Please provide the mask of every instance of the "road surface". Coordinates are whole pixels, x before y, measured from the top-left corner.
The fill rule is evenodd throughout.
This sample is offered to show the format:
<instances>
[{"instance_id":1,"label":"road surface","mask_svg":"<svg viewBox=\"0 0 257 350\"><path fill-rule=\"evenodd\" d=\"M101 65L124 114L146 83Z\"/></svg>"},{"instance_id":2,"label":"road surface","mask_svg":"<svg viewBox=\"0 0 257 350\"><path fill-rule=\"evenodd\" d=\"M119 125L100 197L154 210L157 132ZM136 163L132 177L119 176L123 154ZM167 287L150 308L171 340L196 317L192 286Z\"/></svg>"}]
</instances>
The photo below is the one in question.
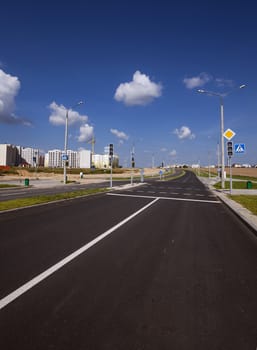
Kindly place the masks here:
<instances>
[{"instance_id":1,"label":"road surface","mask_svg":"<svg viewBox=\"0 0 257 350\"><path fill-rule=\"evenodd\" d=\"M257 345L257 241L253 233L207 189L197 179L194 174L188 172L184 177L171 181L158 181L127 191L122 191L1 214L0 219L1 232L0 237L0 348L6 350L22 349L31 350L72 350L158 350L255 350Z\"/></svg>"}]
</instances>

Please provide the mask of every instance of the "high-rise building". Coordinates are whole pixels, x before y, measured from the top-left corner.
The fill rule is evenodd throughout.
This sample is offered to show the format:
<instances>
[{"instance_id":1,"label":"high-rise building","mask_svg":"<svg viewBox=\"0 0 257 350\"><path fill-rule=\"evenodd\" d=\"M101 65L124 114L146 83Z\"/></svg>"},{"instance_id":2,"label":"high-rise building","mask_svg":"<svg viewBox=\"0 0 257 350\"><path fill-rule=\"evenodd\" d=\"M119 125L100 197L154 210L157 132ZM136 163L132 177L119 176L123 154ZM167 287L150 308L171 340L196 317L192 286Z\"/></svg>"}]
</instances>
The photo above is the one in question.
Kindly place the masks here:
<instances>
[{"instance_id":1,"label":"high-rise building","mask_svg":"<svg viewBox=\"0 0 257 350\"><path fill-rule=\"evenodd\" d=\"M18 147L20 155L21 163L22 164L26 164L31 166L35 166L39 165L39 149L36 149L28 147Z\"/></svg>"},{"instance_id":2,"label":"high-rise building","mask_svg":"<svg viewBox=\"0 0 257 350\"><path fill-rule=\"evenodd\" d=\"M91 151L89 150L81 150L79 153L79 168L91 168Z\"/></svg>"},{"instance_id":3,"label":"high-rise building","mask_svg":"<svg viewBox=\"0 0 257 350\"><path fill-rule=\"evenodd\" d=\"M15 145L7 144L0 144L0 165L7 166L14 166L19 164L17 164L18 158L18 151Z\"/></svg>"},{"instance_id":4,"label":"high-rise building","mask_svg":"<svg viewBox=\"0 0 257 350\"><path fill-rule=\"evenodd\" d=\"M46 156L46 160L48 157L48 167L54 167L52 168L59 167L63 167L63 163L62 158L63 151L59 150L55 149L57 150L49 150L48 152L48 156Z\"/></svg>"}]
</instances>

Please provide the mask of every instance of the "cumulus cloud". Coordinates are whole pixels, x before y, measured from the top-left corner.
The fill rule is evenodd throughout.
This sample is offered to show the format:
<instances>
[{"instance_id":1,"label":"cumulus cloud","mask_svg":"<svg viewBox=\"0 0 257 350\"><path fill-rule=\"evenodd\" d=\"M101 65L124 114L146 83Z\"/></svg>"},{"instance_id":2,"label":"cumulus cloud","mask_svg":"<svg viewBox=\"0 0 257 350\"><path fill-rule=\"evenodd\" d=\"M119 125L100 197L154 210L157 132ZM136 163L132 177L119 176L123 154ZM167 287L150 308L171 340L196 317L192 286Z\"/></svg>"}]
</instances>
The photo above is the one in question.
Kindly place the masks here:
<instances>
[{"instance_id":1,"label":"cumulus cloud","mask_svg":"<svg viewBox=\"0 0 257 350\"><path fill-rule=\"evenodd\" d=\"M6 74L1 68L0 71L0 122L10 124L22 124L28 126L32 124L27 120L19 117L14 114L15 106L15 99L20 89L20 82L18 77L12 76L10 74Z\"/></svg>"},{"instance_id":2,"label":"cumulus cloud","mask_svg":"<svg viewBox=\"0 0 257 350\"><path fill-rule=\"evenodd\" d=\"M177 152L174 148L172 151L170 151L169 155L172 157L176 157L177 156Z\"/></svg>"},{"instance_id":3,"label":"cumulus cloud","mask_svg":"<svg viewBox=\"0 0 257 350\"><path fill-rule=\"evenodd\" d=\"M179 129L175 129L173 133L177 135L179 139L194 139L195 137L195 135L191 132L190 128L186 126L183 126Z\"/></svg>"},{"instance_id":4,"label":"cumulus cloud","mask_svg":"<svg viewBox=\"0 0 257 350\"><path fill-rule=\"evenodd\" d=\"M168 151L167 148L163 147L163 149L162 147L160 151L163 152L167 152Z\"/></svg>"},{"instance_id":5,"label":"cumulus cloud","mask_svg":"<svg viewBox=\"0 0 257 350\"><path fill-rule=\"evenodd\" d=\"M66 114L67 108L63 105L59 105L55 103L57 102L53 102L49 105L50 111L51 109L51 114L49 117L49 122L54 125L58 126L61 125L65 125ZM79 123L86 123L88 120L88 116L84 115L80 115L77 111L73 111L72 109L69 109L68 115L68 119L69 125L71 125Z\"/></svg>"},{"instance_id":6,"label":"cumulus cloud","mask_svg":"<svg viewBox=\"0 0 257 350\"><path fill-rule=\"evenodd\" d=\"M133 76L133 81L120 84L116 90L114 97L116 101L123 102L126 106L141 105L146 105L153 101L153 99L161 96L162 90L162 85L159 83L157 84L151 81L147 75L143 74L139 71L136 71Z\"/></svg>"},{"instance_id":7,"label":"cumulus cloud","mask_svg":"<svg viewBox=\"0 0 257 350\"><path fill-rule=\"evenodd\" d=\"M189 78L185 78L183 81L184 85L185 83L186 88L191 89L204 86L207 83L212 80L212 78L209 74L202 72L204 73L200 73L199 76Z\"/></svg>"},{"instance_id":8,"label":"cumulus cloud","mask_svg":"<svg viewBox=\"0 0 257 350\"><path fill-rule=\"evenodd\" d=\"M88 142L93 139L94 134L94 130L93 126L92 126L88 124L85 124L80 127L80 134L77 139L79 143L80 142Z\"/></svg>"},{"instance_id":9,"label":"cumulus cloud","mask_svg":"<svg viewBox=\"0 0 257 350\"><path fill-rule=\"evenodd\" d=\"M128 140L129 138L128 134L127 136L123 131L120 131L116 129L110 129L110 132L118 138L118 139L123 140Z\"/></svg>"}]
</instances>

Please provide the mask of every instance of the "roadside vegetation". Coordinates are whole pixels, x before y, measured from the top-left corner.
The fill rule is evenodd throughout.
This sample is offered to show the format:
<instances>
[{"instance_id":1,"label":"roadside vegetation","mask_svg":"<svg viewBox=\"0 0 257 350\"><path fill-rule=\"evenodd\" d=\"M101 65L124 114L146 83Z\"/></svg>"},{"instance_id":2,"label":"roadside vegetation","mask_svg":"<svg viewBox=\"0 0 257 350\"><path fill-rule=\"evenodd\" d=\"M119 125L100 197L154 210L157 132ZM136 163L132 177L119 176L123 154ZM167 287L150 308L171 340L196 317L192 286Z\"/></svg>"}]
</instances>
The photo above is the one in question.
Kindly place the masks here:
<instances>
[{"instance_id":1,"label":"roadside vegetation","mask_svg":"<svg viewBox=\"0 0 257 350\"><path fill-rule=\"evenodd\" d=\"M257 196L255 195L248 195L250 196L244 195L231 195L230 198L240 204L244 207L248 209L250 211L255 215L257 215Z\"/></svg>"},{"instance_id":2,"label":"roadside vegetation","mask_svg":"<svg viewBox=\"0 0 257 350\"><path fill-rule=\"evenodd\" d=\"M247 181L234 181L232 185L232 188L235 189L247 189ZM225 189L230 189L230 183L229 181L225 181ZM250 189L257 189L257 182L252 182L251 184L252 188ZM214 185L214 187L217 189L221 189L221 182L219 182Z\"/></svg>"},{"instance_id":3,"label":"roadside vegetation","mask_svg":"<svg viewBox=\"0 0 257 350\"><path fill-rule=\"evenodd\" d=\"M19 187L17 188L22 187L18 185L6 184L0 184L0 189L3 188L10 188L17 187L15 188Z\"/></svg>"},{"instance_id":4,"label":"roadside vegetation","mask_svg":"<svg viewBox=\"0 0 257 350\"><path fill-rule=\"evenodd\" d=\"M6 201L0 202L0 211L3 211L18 208L36 205L39 204L48 203L53 201L64 200L95 194L100 193L106 192L108 190L103 188L99 189L95 188L97 189L89 189L59 194L49 195L42 195L29 198L23 198Z\"/></svg>"}]
</instances>

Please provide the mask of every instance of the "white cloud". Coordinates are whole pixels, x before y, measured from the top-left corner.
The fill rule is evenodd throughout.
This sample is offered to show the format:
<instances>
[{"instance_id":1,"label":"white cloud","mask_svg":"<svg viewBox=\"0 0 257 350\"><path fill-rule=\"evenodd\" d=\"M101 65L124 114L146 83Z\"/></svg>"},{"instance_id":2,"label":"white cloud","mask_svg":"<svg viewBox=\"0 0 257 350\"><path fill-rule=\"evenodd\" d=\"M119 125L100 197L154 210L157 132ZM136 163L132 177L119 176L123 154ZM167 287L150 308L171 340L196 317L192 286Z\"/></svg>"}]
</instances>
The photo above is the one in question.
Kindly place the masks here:
<instances>
[{"instance_id":1,"label":"white cloud","mask_svg":"<svg viewBox=\"0 0 257 350\"><path fill-rule=\"evenodd\" d=\"M172 151L170 151L169 155L172 157L176 157L177 156L177 152L174 148Z\"/></svg>"},{"instance_id":2,"label":"white cloud","mask_svg":"<svg viewBox=\"0 0 257 350\"><path fill-rule=\"evenodd\" d=\"M80 127L80 134L78 138L77 137L78 142L88 142L93 139L94 134L94 130L93 126L87 125L89 124L85 124Z\"/></svg>"},{"instance_id":3,"label":"white cloud","mask_svg":"<svg viewBox=\"0 0 257 350\"><path fill-rule=\"evenodd\" d=\"M120 84L116 90L114 97L116 101L123 102L128 106L139 105L146 105L151 102L155 98L157 98L161 96L162 89L162 85L159 83L157 84L151 81L147 75L143 74L142 75L140 71L136 71L133 76L133 81Z\"/></svg>"},{"instance_id":4,"label":"white cloud","mask_svg":"<svg viewBox=\"0 0 257 350\"><path fill-rule=\"evenodd\" d=\"M191 89L204 86L207 83L211 80L212 80L212 78L209 74L202 72L204 73L200 73L199 76L194 77L190 78L185 78L183 81L184 85L185 83L186 88Z\"/></svg>"},{"instance_id":5,"label":"white cloud","mask_svg":"<svg viewBox=\"0 0 257 350\"><path fill-rule=\"evenodd\" d=\"M175 129L173 133L177 135L179 139L194 139L195 137L195 135L191 132L190 128L186 126L183 126L179 129Z\"/></svg>"},{"instance_id":6,"label":"white cloud","mask_svg":"<svg viewBox=\"0 0 257 350\"><path fill-rule=\"evenodd\" d=\"M51 110L51 114L49 118L49 122L54 125L58 126L61 125L65 125L66 113L67 109L66 107L62 105L58 105L54 102L53 102L48 106ZM88 120L88 116L84 115L80 115L77 111L73 111L72 109L69 109L68 114L68 121L69 125L72 125L78 123L86 123Z\"/></svg>"},{"instance_id":7,"label":"white cloud","mask_svg":"<svg viewBox=\"0 0 257 350\"><path fill-rule=\"evenodd\" d=\"M223 87L221 88L226 87L233 88L235 85L234 81L232 80L220 78L216 78L215 80L217 84L218 87Z\"/></svg>"},{"instance_id":8,"label":"white cloud","mask_svg":"<svg viewBox=\"0 0 257 350\"><path fill-rule=\"evenodd\" d=\"M167 152L167 148L163 147L163 149L162 147L160 151L163 152Z\"/></svg>"},{"instance_id":9,"label":"white cloud","mask_svg":"<svg viewBox=\"0 0 257 350\"><path fill-rule=\"evenodd\" d=\"M12 76L10 74L6 74L1 68L0 71L0 122L10 124L22 124L28 126L32 124L28 121L15 115L14 113L15 105L15 98L18 93L20 89L20 82L18 77Z\"/></svg>"},{"instance_id":10,"label":"white cloud","mask_svg":"<svg viewBox=\"0 0 257 350\"><path fill-rule=\"evenodd\" d=\"M110 132L118 138L118 139L123 140L128 140L129 138L128 134L127 136L123 131L120 131L116 129L110 129Z\"/></svg>"}]
</instances>

